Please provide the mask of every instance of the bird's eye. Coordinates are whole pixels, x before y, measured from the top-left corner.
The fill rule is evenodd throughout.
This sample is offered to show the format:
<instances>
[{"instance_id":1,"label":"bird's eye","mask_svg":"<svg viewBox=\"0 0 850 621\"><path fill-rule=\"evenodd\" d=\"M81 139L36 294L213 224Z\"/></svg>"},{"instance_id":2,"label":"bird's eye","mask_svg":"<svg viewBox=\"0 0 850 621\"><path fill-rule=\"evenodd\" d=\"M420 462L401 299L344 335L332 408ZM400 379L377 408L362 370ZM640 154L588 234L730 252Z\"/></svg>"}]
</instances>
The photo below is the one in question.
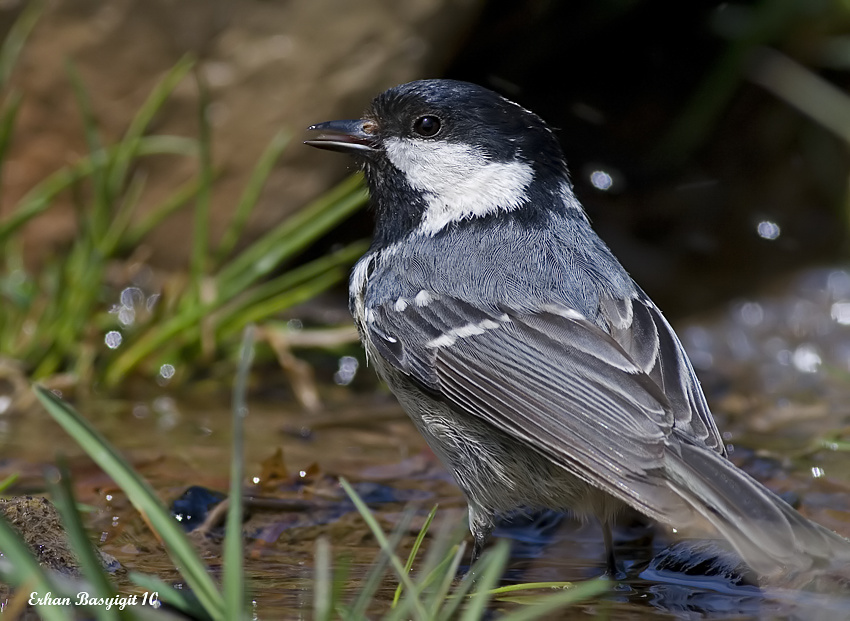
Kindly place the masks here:
<instances>
[{"instance_id":1,"label":"bird's eye","mask_svg":"<svg viewBox=\"0 0 850 621\"><path fill-rule=\"evenodd\" d=\"M441 129L441 120L435 116L427 115L421 117L416 120L413 126L413 130L418 134L424 137L431 137L436 135Z\"/></svg>"}]
</instances>

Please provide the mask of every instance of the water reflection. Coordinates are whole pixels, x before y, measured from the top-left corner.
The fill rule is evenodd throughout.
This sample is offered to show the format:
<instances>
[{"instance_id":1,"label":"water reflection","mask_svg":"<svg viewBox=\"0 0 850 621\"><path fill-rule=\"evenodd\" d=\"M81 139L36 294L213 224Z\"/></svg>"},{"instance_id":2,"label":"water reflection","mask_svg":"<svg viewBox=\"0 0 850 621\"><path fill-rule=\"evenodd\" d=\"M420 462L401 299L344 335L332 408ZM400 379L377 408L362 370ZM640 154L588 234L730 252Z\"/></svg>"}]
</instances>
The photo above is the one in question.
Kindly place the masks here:
<instances>
[{"instance_id":1,"label":"water reflection","mask_svg":"<svg viewBox=\"0 0 850 621\"><path fill-rule=\"evenodd\" d=\"M843 405L850 396L850 383L834 380L830 374L850 374L850 275L846 269L817 269L805 272L794 279L783 293L732 302L716 322L689 326L681 331L683 342L697 369L722 374L734 380L744 375L749 383L748 390L754 394L797 396L802 391L814 390L834 406Z\"/></svg>"}]
</instances>

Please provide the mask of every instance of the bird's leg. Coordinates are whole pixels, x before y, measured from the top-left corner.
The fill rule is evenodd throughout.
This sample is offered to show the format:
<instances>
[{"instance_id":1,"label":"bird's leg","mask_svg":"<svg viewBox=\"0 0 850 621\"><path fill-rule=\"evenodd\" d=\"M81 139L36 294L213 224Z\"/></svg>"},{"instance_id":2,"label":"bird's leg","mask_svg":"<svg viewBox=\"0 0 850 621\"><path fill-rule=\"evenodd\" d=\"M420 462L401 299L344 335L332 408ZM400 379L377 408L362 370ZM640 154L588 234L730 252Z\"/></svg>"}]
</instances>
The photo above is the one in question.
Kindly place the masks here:
<instances>
[{"instance_id":1,"label":"bird's leg","mask_svg":"<svg viewBox=\"0 0 850 621\"><path fill-rule=\"evenodd\" d=\"M482 554L485 546L495 526L493 517L486 512L471 505L469 507L469 527L474 540L471 557L470 568L478 561Z\"/></svg>"},{"instance_id":2,"label":"bird's leg","mask_svg":"<svg viewBox=\"0 0 850 621\"><path fill-rule=\"evenodd\" d=\"M473 532L474 541L471 556L470 567L476 564L480 558L487 541L489 537L489 533Z\"/></svg>"},{"instance_id":3,"label":"bird's leg","mask_svg":"<svg viewBox=\"0 0 850 621\"><path fill-rule=\"evenodd\" d=\"M615 580L624 576L617 565L611 523L607 520L599 520L602 527L606 558L606 574Z\"/></svg>"}]
</instances>

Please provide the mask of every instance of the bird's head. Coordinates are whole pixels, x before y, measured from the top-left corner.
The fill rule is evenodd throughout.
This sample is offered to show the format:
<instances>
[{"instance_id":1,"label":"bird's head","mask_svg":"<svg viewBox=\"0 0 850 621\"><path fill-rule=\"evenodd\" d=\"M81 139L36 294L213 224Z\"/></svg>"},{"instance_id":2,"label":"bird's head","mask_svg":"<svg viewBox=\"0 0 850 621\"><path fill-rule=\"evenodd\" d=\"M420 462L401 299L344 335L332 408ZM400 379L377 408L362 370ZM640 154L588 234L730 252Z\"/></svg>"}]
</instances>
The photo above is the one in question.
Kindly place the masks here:
<instances>
[{"instance_id":1,"label":"bird's head","mask_svg":"<svg viewBox=\"0 0 850 621\"><path fill-rule=\"evenodd\" d=\"M412 233L434 236L447 228L470 220L503 214L579 207L572 194L561 149L552 132L538 116L492 91L470 83L451 80L421 80L394 87L376 97L362 119L321 123L308 128L316 134L306 144L320 148L350 153L362 162L377 215L377 235L388 241Z\"/></svg>"}]
</instances>

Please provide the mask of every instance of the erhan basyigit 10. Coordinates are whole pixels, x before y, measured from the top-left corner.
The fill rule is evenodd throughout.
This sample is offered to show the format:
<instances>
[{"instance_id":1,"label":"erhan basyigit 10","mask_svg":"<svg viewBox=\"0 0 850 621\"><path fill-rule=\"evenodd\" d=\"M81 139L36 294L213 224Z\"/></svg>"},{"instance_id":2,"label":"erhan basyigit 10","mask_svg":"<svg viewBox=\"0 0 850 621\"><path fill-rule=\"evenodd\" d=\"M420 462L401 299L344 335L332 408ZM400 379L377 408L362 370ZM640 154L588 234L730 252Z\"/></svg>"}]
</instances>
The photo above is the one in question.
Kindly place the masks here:
<instances>
[{"instance_id":1,"label":"erhan basyigit 10","mask_svg":"<svg viewBox=\"0 0 850 621\"><path fill-rule=\"evenodd\" d=\"M354 268L350 282L350 305L368 357L467 497L475 560L493 528L496 516L522 508L567 510L580 517L596 517L602 525L609 569L616 569L610 523L625 504L679 531L722 535L764 582L779 582L808 573L850 565L850 542L807 519L727 459L726 450L687 355L669 323L594 232L571 187L562 151L552 132L537 115L483 87L451 80L423 80L397 86L376 97L362 119L321 123L310 127L308 145L353 154L363 166L376 218L374 242Z\"/></svg>"}]
</instances>

